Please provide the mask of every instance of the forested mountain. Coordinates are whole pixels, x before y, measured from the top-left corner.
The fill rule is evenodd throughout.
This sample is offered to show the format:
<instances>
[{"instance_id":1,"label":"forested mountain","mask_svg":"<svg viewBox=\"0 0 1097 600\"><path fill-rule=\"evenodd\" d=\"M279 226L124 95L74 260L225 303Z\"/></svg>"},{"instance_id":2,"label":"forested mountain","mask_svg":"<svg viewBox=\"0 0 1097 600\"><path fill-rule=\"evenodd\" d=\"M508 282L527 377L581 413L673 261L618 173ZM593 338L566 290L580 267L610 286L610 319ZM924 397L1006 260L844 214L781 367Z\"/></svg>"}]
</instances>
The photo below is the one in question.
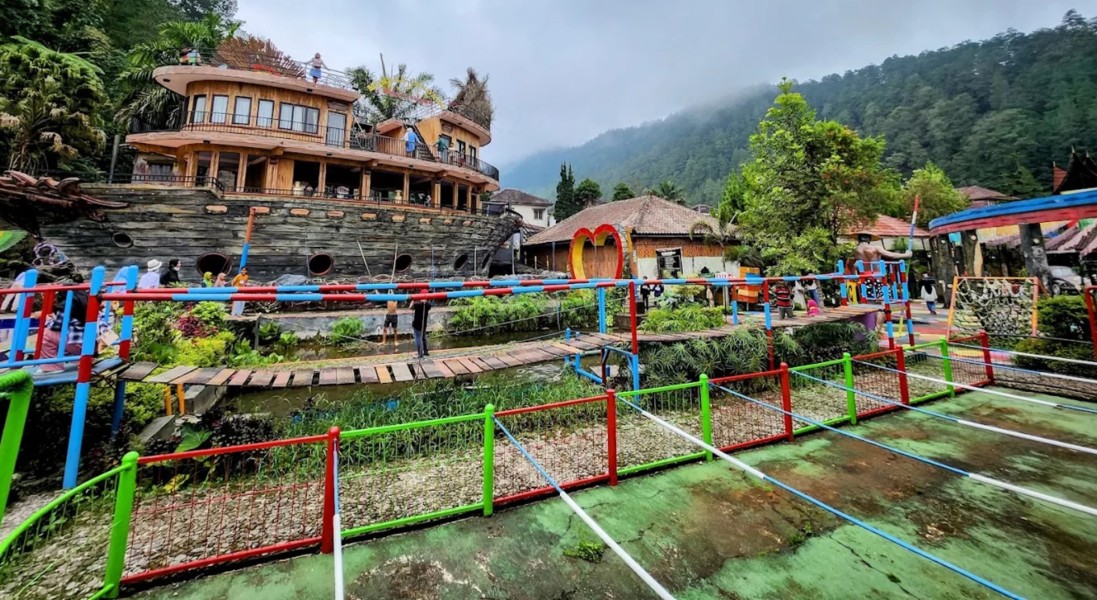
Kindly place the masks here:
<instances>
[{"instance_id":1,"label":"forested mountain","mask_svg":"<svg viewBox=\"0 0 1097 600\"><path fill-rule=\"evenodd\" d=\"M957 185L978 185L1005 190L1023 190L1029 173L1044 187L1050 186L1050 162L1066 162L1072 147L1097 149L1097 22L1071 10L1059 26L1026 34L1011 30L982 42L968 42L914 56L889 58L880 64L796 85L821 118L835 119L865 134L885 137L887 164L906 176L930 160L943 168ZM778 90L767 85L715 106L690 110L638 127L608 131L580 147L543 151L503 170L504 184L551 197L562 160L572 164L578 178L592 177L606 190L623 181L638 190L669 178L684 188L691 203L718 204L729 171L748 157L747 142Z\"/></svg>"}]
</instances>

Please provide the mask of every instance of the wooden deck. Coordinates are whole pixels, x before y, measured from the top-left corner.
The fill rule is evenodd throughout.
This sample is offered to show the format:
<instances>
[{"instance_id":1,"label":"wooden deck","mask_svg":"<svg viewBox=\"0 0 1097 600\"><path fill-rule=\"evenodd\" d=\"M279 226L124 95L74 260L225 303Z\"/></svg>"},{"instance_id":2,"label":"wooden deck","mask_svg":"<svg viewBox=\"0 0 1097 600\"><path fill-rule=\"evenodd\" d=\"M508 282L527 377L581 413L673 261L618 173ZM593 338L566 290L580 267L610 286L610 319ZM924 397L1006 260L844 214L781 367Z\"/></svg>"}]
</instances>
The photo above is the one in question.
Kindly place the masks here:
<instances>
[{"instance_id":1,"label":"wooden deck","mask_svg":"<svg viewBox=\"0 0 1097 600\"><path fill-rule=\"evenodd\" d=\"M204 368L180 366L152 376L157 364L145 362L132 364L119 373L123 380L149 383L278 388L362 384L381 384L466 376L547 362L583 352L597 351L606 346L627 346L630 342L629 334L609 334L583 333L575 340L546 340L501 346L489 346L469 349L467 354L421 360L410 358L381 364L291 369L272 367L254 369ZM672 333L639 333L639 343L669 343L692 339L725 337L740 328L761 326L761 318L755 315L742 317L741 324L694 332ZM773 321L774 328L799 327L817 323L840 321L859 317L877 310L874 305L853 305L828 310L817 317L802 317Z\"/></svg>"}]
</instances>

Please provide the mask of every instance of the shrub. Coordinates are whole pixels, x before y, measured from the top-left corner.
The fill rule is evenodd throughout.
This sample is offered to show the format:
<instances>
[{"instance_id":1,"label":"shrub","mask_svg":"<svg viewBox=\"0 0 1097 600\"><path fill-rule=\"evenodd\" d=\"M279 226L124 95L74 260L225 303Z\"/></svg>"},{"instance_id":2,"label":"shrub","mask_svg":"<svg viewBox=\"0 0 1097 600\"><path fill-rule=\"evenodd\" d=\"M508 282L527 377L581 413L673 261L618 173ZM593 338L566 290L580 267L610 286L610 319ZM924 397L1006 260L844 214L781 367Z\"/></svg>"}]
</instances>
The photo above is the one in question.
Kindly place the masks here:
<instances>
[{"instance_id":1,"label":"shrub","mask_svg":"<svg viewBox=\"0 0 1097 600\"><path fill-rule=\"evenodd\" d=\"M847 322L833 322L829 323L818 323L799 328L794 332L793 337L800 347L804 364L819 362L841 358L842 354L847 352L853 355L866 354L877 351L879 347L876 335L859 323Z\"/></svg>"},{"instance_id":2,"label":"shrub","mask_svg":"<svg viewBox=\"0 0 1097 600\"><path fill-rule=\"evenodd\" d=\"M450 303L455 309L447 325L447 331L458 334L474 332L485 335L502 332L527 331L539 329L549 305L547 298L542 294L522 294L522 295L502 297L492 296L473 297Z\"/></svg>"},{"instance_id":3,"label":"shrub","mask_svg":"<svg viewBox=\"0 0 1097 600\"><path fill-rule=\"evenodd\" d=\"M1047 337L1077 340L1089 340L1091 336L1088 315L1085 304L1084 297L1079 295L1060 295L1039 300L1037 304L1038 318L1038 329L1041 335Z\"/></svg>"},{"instance_id":4,"label":"shrub","mask_svg":"<svg viewBox=\"0 0 1097 600\"><path fill-rule=\"evenodd\" d=\"M688 305L680 308L659 308L649 310L644 320L639 326L638 330L658 333L695 331L720 327L727 323L721 309L703 307L695 305Z\"/></svg>"},{"instance_id":5,"label":"shrub","mask_svg":"<svg viewBox=\"0 0 1097 600\"><path fill-rule=\"evenodd\" d=\"M1035 338L1028 338L1018 343L1014 348L1018 352L1087 361L1093 361L1092 347L1085 344L1075 344ZM1089 365L1015 355L1014 360L1015 365L1022 368L1088 378L1097 378L1097 367Z\"/></svg>"},{"instance_id":6,"label":"shrub","mask_svg":"<svg viewBox=\"0 0 1097 600\"><path fill-rule=\"evenodd\" d=\"M360 319L352 317L345 317L338 320L333 323L329 337L332 343L341 345L356 342L362 337L365 332L365 326Z\"/></svg>"},{"instance_id":7,"label":"shrub","mask_svg":"<svg viewBox=\"0 0 1097 600\"><path fill-rule=\"evenodd\" d=\"M260 344L268 344L276 340L281 333L281 327L279 323L275 321L265 321L258 327L258 336Z\"/></svg>"},{"instance_id":8,"label":"shrub","mask_svg":"<svg viewBox=\"0 0 1097 600\"><path fill-rule=\"evenodd\" d=\"M196 304L188 311L190 316L194 317L207 328L215 330L222 329L226 321L226 313L224 303L204 301Z\"/></svg>"}]
</instances>

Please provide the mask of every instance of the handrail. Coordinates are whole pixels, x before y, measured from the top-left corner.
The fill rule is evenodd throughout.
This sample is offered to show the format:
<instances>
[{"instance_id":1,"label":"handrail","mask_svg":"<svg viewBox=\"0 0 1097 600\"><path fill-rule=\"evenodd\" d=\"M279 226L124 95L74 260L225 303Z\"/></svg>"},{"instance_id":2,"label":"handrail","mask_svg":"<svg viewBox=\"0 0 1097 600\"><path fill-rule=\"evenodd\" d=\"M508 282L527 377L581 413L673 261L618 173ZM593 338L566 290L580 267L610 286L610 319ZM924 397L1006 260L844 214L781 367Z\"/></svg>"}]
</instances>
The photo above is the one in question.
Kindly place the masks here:
<instances>
[{"instance_id":1,"label":"handrail","mask_svg":"<svg viewBox=\"0 0 1097 600\"><path fill-rule=\"evenodd\" d=\"M122 464L96 476L73 488L68 490L36 511L29 517L13 529L6 538L0 540L0 557L4 556L19 538L23 534L37 522L68 500L104 481L121 473L129 468L126 464Z\"/></svg>"},{"instance_id":2,"label":"handrail","mask_svg":"<svg viewBox=\"0 0 1097 600\"><path fill-rule=\"evenodd\" d=\"M8 397L9 404L0 441L0 523L2 523L10 492L11 484L16 464L16 460L20 447L33 389L33 379L25 370L17 370L0 375L0 394Z\"/></svg>"},{"instance_id":3,"label":"handrail","mask_svg":"<svg viewBox=\"0 0 1097 600\"><path fill-rule=\"evenodd\" d=\"M296 79L304 79L311 83L310 68L310 61L298 61L280 52L269 52L245 50L198 48L181 48L174 52L165 52L156 58L157 66L210 67L218 67L236 70L264 73ZM352 79L346 72L324 67L317 84L341 89L358 91Z\"/></svg>"},{"instance_id":4,"label":"handrail","mask_svg":"<svg viewBox=\"0 0 1097 600\"><path fill-rule=\"evenodd\" d=\"M424 141L416 142L415 150L408 153L406 140L363 131L352 127L337 127L323 126L318 123L282 119L276 113L270 116L246 115L233 112L214 112L207 111L188 111L185 123L177 129L169 129L152 131L142 127L130 133L158 133L175 131L188 132L235 133L320 144L329 147L378 153L444 164L475 171L499 181L499 169L476 156L450 149L435 153ZM427 153L431 158L422 158Z\"/></svg>"}]
</instances>

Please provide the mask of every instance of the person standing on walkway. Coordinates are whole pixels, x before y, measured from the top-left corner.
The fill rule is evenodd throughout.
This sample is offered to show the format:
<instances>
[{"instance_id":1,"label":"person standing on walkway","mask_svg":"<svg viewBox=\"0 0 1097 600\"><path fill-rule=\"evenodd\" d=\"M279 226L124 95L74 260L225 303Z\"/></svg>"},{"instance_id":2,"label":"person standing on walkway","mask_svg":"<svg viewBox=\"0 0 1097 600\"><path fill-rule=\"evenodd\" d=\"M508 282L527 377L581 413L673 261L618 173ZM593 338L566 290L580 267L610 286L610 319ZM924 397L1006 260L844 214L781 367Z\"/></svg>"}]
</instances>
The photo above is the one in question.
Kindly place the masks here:
<instances>
[{"instance_id":1,"label":"person standing on walkway","mask_svg":"<svg viewBox=\"0 0 1097 600\"><path fill-rule=\"evenodd\" d=\"M307 64L309 68L309 75L313 80L314 84L318 82L322 75L322 69L327 68L327 66L321 58L321 55L318 51L311 60Z\"/></svg>"},{"instance_id":2,"label":"person standing on walkway","mask_svg":"<svg viewBox=\"0 0 1097 600\"><path fill-rule=\"evenodd\" d=\"M138 285L138 289L152 289L159 288L161 284L161 275L159 271L163 265L161 261L154 259L150 259L146 265L147 269L145 274L139 280Z\"/></svg>"},{"instance_id":3,"label":"person standing on walkway","mask_svg":"<svg viewBox=\"0 0 1097 600\"><path fill-rule=\"evenodd\" d=\"M786 282L777 282L774 291L775 304L778 309L780 319L793 318L792 295Z\"/></svg>"},{"instance_id":4,"label":"person standing on walkway","mask_svg":"<svg viewBox=\"0 0 1097 600\"><path fill-rule=\"evenodd\" d=\"M431 306L428 301L419 300L412 303L413 316L412 325L413 336L415 341L417 353L420 359L429 355L427 337L427 329L429 313Z\"/></svg>"},{"instance_id":5,"label":"person standing on walkway","mask_svg":"<svg viewBox=\"0 0 1097 600\"><path fill-rule=\"evenodd\" d=\"M398 313L397 312L397 302L393 300L389 300L386 304L386 313L383 324L381 344L386 344L389 329L391 328L393 337L394 345L397 340Z\"/></svg>"},{"instance_id":6,"label":"person standing on walkway","mask_svg":"<svg viewBox=\"0 0 1097 600\"><path fill-rule=\"evenodd\" d=\"M249 279L248 272L246 267L242 267L237 275L232 280L231 287L236 288L238 294L242 288L246 287ZM231 314L233 316L240 316L243 314L245 303L241 301L234 301L233 304Z\"/></svg>"},{"instance_id":7,"label":"person standing on walkway","mask_svg":"<svg viewBox=\"0 0 1097 600\"><path fill-rule=\"evenodd\" d=\"M406 132L405 137L405 149L408 157L414 157L419 140L414 130L409 127Z\"/></svg>"}]
</instances>

